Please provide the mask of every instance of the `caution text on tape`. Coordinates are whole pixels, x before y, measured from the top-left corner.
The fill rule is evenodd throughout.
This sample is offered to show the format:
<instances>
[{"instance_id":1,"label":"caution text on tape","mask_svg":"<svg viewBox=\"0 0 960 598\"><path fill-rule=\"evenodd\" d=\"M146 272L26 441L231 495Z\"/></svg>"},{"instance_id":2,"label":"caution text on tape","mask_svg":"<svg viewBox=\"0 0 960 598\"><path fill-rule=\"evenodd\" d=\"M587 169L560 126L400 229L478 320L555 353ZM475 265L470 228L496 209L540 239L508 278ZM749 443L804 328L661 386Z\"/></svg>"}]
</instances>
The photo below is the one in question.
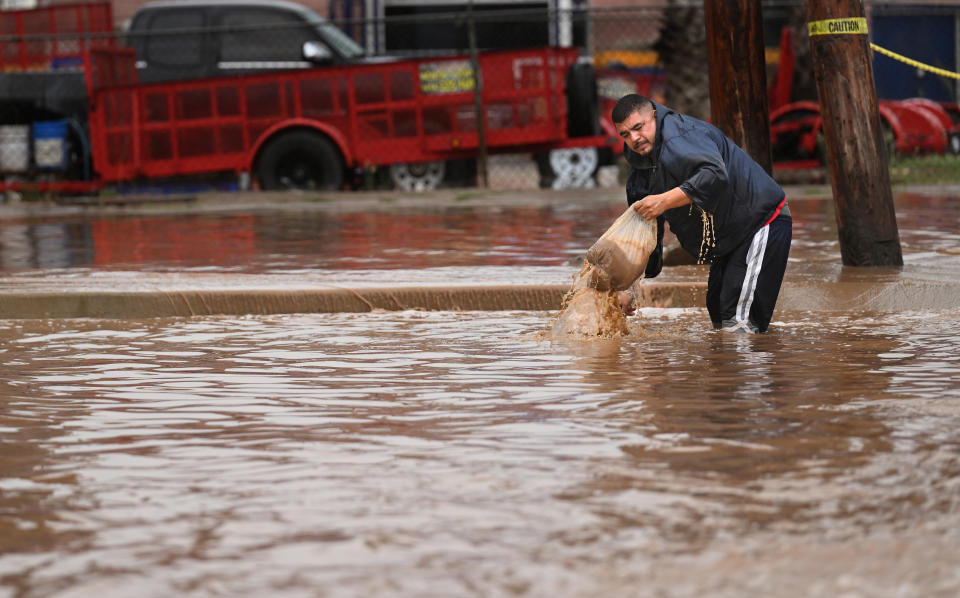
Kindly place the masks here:
<instances>
[{"instance_id":1,"label":"caution text on tape","mask_svg":"<svg viewBox=\"0 0 960 598\"><path fill-rule=\"evenodd\" d=\"M843 18L814 21L808 23L809 36L822 35L855 34L867 34L867 20L863 17L857 18Z\"/></svg>"}]
</instances>

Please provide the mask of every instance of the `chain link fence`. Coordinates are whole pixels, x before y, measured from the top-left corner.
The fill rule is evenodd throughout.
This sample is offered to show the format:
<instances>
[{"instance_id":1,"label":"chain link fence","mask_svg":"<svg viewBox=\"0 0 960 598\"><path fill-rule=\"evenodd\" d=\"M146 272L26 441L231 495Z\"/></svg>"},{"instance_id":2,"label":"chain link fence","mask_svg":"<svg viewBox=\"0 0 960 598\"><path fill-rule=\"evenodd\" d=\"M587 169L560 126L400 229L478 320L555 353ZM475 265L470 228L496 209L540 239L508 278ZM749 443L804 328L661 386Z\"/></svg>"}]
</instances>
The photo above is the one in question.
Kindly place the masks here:
<instances>
[{"instance_id":1,"label":"chain link fence","mask_svg":"<svg viewBox=\"0 0 960 598\"><path fill-rule=\"evenodd\" d=\"M168 3L155 10L140 9L124 32L114 32L108 4L99 2L0 12L0 168L6 189L47 189L55 193L154 186L217 185L226 188L319 188L426 190L441 187L516 189L621 186L624 176L620 145L608 116L613 103L625 93L641 93L704 120L710 116L703 8L697 3L589 7L572 1L555 5L531 3L384 3L383 14L361 16L366 2L334 2L325 18L306 8L267 2L234 6ZM956 78L960 7L868 3L872 42L914 63L877 54L873 62L893 182L960 182L960 113ZM763 10L775 175L784 182L825 181L824 150L805 30L805 8L801 2L766 2ZM84 52L92 49L97 59L84 62Z\"/></svg>"}]
</instances>

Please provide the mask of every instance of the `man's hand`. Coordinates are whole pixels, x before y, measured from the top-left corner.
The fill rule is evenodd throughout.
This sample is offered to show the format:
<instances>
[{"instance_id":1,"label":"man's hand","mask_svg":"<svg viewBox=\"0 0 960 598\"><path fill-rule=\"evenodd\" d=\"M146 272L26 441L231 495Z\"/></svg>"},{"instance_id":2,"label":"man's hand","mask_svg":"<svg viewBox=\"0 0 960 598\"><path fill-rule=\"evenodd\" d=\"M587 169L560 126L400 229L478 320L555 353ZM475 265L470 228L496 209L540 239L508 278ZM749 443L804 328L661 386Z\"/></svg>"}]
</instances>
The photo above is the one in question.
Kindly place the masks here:
<instances>
[{"instance_id":1,"label":"man's hand","mask_svg":"<svg viewBox=\"0 0 960 598\"><path fill-rule=\"evenodd\" d=\"M618 293L618 299L621 311L626 316L634 315L636 311L636 306L633 295L627 292L622 291Z\"/></svg>"},{"instance_id":2,"label":"man's hand","mask_svg":"<svg viewBox=\"0 0 960 598\"><path fill-rule=\"evenodd\" d=\"M644 199L634 203L633 208L640 216L646 220L654 220L664 212L666 208L662 206L663 202L662 195L647 195Z\"/></svg>"},{"instance_id":3,"label":"man's hand","mask_svg":"<svg viewBox=\"0 0 960 598\"><path fill-rule=\"evenodd\" d=\"M642 217L647 220L652 220L660 216L667 210L692 203L688 196L678 187L676 187L664 193L648 195L641 200L636 202L632 205L633 209Z\"/></svg>"}]
</instances>

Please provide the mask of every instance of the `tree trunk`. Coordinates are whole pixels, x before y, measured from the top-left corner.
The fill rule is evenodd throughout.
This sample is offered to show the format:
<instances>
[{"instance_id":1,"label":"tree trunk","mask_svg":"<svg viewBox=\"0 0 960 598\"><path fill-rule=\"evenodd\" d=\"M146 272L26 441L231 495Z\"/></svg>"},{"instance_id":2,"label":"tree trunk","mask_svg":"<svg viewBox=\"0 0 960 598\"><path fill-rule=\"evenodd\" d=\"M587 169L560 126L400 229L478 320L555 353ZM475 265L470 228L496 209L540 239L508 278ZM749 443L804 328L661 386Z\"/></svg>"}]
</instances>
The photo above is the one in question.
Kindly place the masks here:
<instances>
[{"instance_id":1,"label":"tree trunk","mask_svg":"<svg viewBox=\"0 0 960 598\"><path fill-rule=\"evenodd\" d=\"M654 48L657 52L665 73L665 102L672 109L705 120L710 118L710 100L709 81L707 71L707 52L705 20L703 6L693 6L681 0L670 0L669 5L665 8L659 40L655 43Z\"/></svg>"},{"instance_id":2,"label":"tree trunk","mask_svg":"<svg viewBox=\"0 0 960 598\"><path fill-rule=\"evenodd\" d=\"M816 82L814 78L807 22L807 13L805 3L791 7L789 14L789 26L793 29L795 44L795 57L792 90L790 101L818 101Z\"/></svg>"},{"instance_id":3,"label":"tree trunk","mask_svg":"<svg viewBox=\"0 0 960 598\"><path fill-rule=\"evenodd\" d=\"M762 14L760 0L704 0L709 66L710 97L713 123L763 167L769 175L772 171L769 110Z\"/></svg>"}]
</instances>

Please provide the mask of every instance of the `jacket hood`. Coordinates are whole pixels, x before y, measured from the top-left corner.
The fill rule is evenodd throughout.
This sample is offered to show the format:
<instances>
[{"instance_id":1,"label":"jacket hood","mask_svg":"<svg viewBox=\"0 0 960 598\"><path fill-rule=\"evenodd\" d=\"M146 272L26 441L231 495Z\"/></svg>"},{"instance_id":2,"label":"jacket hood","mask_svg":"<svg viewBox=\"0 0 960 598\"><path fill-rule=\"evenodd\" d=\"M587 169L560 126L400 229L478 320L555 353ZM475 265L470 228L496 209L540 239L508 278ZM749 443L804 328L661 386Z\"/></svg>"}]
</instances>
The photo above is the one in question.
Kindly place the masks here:
<instances>
[{"instance_id":1,"label":"jacket hood","mask_svg":"<svg viewBox=\"0 0 960 598\"><path fill-rule=\"evenodd\" d=\"M634 168L652 168L659 162L663 147L662 139L663 135L663 122L665 117L669 114L674 114L673 110L653 100L650 100L656 112L655 123L656 121L656 130L653 149L648 156L643 156L631 150L625 141L623 148L623 152L628 164Z\"/></svg>"}]
</instances>

